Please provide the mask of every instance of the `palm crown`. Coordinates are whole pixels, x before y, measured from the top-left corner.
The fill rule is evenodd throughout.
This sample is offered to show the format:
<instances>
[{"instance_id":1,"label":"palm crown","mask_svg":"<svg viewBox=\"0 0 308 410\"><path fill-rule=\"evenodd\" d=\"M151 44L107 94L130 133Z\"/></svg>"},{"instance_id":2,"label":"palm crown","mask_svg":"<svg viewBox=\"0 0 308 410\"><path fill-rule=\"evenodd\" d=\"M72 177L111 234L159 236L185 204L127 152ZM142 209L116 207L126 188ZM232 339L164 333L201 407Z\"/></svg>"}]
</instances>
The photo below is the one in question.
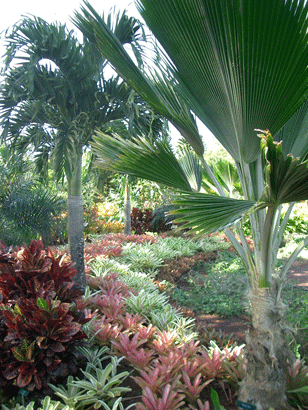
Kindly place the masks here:
<instances>
[{"instance_id":1,"label":"palm crown","mask_svg":"<svg viewBox=\"0 0 308 410\"><path fill-rule=\"evenodd\" d=\"M50 24L39 18L34 17L25 19L10 30L7 35L6 69L0 97L2 136L13 147L21 152L31 149L37 164L42 170L49 158L53 159L57 180L66 175L68 186L68 232L71 256L76 265L84 286L85 282L83 263L83 212L81 196L81 169L83 149L92 137L95 127L109 132L112 128L127 136L145 132L150 134L161 133L163 122L155 115L138 95L118 77L104 79L104 69L107 63L90 40L80 44L73 32L68 32L65 26L57 23ZM112 29L120 43L135 42L134 50L137 60L140 60L140 49L138 45L140 26L136 19L128 18L124 13L105 18L107 26ZM19 60L18 66L13 64Z\"/></svg>"}]
</instances>

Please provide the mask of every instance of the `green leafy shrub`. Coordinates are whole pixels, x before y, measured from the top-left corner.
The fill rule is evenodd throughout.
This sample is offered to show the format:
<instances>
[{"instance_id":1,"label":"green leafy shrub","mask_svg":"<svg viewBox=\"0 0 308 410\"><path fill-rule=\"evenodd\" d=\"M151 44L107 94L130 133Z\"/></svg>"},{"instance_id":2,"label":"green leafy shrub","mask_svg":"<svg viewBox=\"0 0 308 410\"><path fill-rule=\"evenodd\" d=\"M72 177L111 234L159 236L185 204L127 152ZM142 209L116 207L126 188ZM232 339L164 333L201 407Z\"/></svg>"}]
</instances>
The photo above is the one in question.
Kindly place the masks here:
<instances>
[{"instance_id":1,"label":"green leafy shrub","mask_svg":"<svg viewBox=\"0 0 308 410\"><path fill-rule=\"evenodd\" d=\"M70 409L75 410L102 409L112 410L118 408L123 409L121 401L124 395L132 389L121 386L124 380L129 374L127 371L119 372L119 365L122 359L112 356L107 355L108 348L94 349L85 349L80 350L87 359L87 365L85 370L82 370L83 377L82 379L69 376L66 387L51 385L55 393ZM130 406L125 410L129 410Z\"/></svg>"},{"instance_id":2,"label":"green leafy shrub","mask_svg":"<svg viewBox=\"0 0 308 410\"><path fill-rule=\"evenodd\" d=\"M153 250L151 244L144 244L141 246L133 243L129 243L122 246L123 252L123 258L125 262L129 264L131 270L142 272L153 273L157 272L157 270L163 263L163 259L156 254L155 253L155 247Z\"/></svg>"},{"instance_id":3,"label":"green leafy shrub","mask_svg":"<svg viewBox=\"0 0 308 410\"><path fill-rule=\"evenodd\" d=\"M118 233L123 232L124 226L123 221L118 217L119 213L119 210L115 203L105 202L97 203L91 202L89 205L86 200L84 208L85 230L85 235L101 234Z\"/></svg>"},{"instance_id":4,"label":"green leafy shrub","mask_svg":"<svg viewBox=\"0 0 308 410\"><path fill-rule=\"evenodd\" d=\"M286 226L285 231L289 233L302 233L307 234L308 229L307 214L307 203L303 202L295 204L295 205L289 218ZM285 212L283 212L281 217L282 219L285 214Z\"/></svg>"},{"instance_id":5,"label":"green leafy shrub","mask_svg":"<svg viewBox=\"0 0 308 410\"><path fill-rule=\"evenodd\" d=\"M59 401L57 402L52 402L50 397L46 396L42 402L40 407L36 407L37 409L38 410L67 410L75 410L68 406L64 406L64 408ZM16 404L15 407L8 408L8 407L4 405L2 406L2 410L33 410L35 409L35 402L33 401L29 403L28 402L27 406Z\"/></svg>"},{"instance_id":6,"label":"green leafy shrub","mask_svg":"<svg viewBox=\"0 0 308 410\"><path fill-rule=\"evenodd\" d=\"M25 243L30 244L31 239L36 238L43 237L45 244L62 238L65 234L65 224L60 216L65 206L65 201L56 194L37 183L30 182L15 184L10 182L6 186L6 190L1 192L0 197L0 211L1 239L10 244L20 244Z\"/></svg>"},{"instance_id":7,"label":"green leafy shrub","mask_svg":"<svg viewBox=\"0 0 308 410\"><path fill-rule=\"evenodd\" d=\"M159 233L169 231L173 229L173 225L172 222L175 218L175 215L171 215L170 212L176 209L174 205L168 204L163 204L154 209L151 216L152 216L151 225L151 231Z\"/></svg>"}]
</instances>

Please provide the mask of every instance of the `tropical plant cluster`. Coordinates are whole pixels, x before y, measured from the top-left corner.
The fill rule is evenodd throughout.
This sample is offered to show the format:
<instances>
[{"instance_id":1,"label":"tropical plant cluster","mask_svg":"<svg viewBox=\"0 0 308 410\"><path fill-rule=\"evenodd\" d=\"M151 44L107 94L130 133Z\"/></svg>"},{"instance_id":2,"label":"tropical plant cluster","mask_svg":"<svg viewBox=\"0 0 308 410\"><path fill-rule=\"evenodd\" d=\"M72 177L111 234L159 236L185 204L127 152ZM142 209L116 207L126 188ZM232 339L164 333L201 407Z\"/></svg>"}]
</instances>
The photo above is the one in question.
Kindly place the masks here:
<instances>
[{"instance_id":1,"label":"tropical plant cluster","mask_svg":"<svg viewBox=\"0 0 308 410\"><path fill-rule=\"evenodd\" d=\"M119 208L116 202L105 202L107 201L97 202L92 200L84 209L84 213L85 235L102 234L114 233L118 233L122 232L124 228L124 224L119 216L120 212Z\"/></svg>"},{"instance_id":2,"label":"tropical plant cluster","mask_svg":"<svg viewBox=\"0 0 308 410\"><path fill-rule=\"evenodd\" d=\"M68 375L77 373L79 355L76 349L87 337L86 333L82 330L82 326L91 319L90 312L78 309L75 303L83 294L72 280L76 272L71 263L66 261L64 255L56 257L49 250L45 251L41 241L32 241L29 248L17 248L12 252L2 241L0 251L0 285L1 307L0 313L1 325L1 390L13 394L15 390L24 389L28 391L41 390L48 390L48 383L64 381Z\"/></svg>"},{"instance_id":3,"label":"tropical plant cluster","mask_svg":"<svg viewBox=\"0 0 308 410\"><path fill-rule=\"evenodd\" d=\"M2 138L17 154L24 155L30 154L42 175L46 175L52 157L57 182L65 178L67 182L67 232L71 258L77 270L74 280L85 291L83 184L82 172L84 151L90 149L97 158L98 175L106 180L113 173L123 173L125 234L130 234L130 188L134 178L142 178L176 189L174 223L183 228L205 234L223 229L241 258L248 277L245 284L239 283L240 275L234 274L243 297L248 283L251 312L251 325L247 331L245 357L247 363L238 398L260 410L287 409L287 368L296 363L290 349L286 310L282 290L290 267L308 243L307 235L280 265L278 258L279 250L294 203L308 200L307 78L308 56L308 4L306 0L206 0L163 0L156 2L149 0L135 0L137 8L155 38L147 42L140 22L124 13L105 18L86 1L71 19L83 35L83 43L62 24L50 24L37 17L25 18L5 33L7 45L0 99ZM123 245L120 253L123 264L116 267L122 277L129 266L133 274L127 286L135 288L140 277L147 289L125 297L127 307L133 315L145 306L145 320L151 320L158 329L178 317L176 310L169 306L164 293L159 293L146 283L148 276L154 278L163 266L166 252L156 244L146 244L140 249L133 243ZM213 134L232 158L233 164L217 160L211 167L205 159L205 147L195 119L200 120ZM177 128L190 146L181 146L181 158L175 157L168 135L167 121ZM92 268L104 272L113 262L111 249ZM200 276L197 283L216 300L214 280L201 283ZM221 288L236 296L236 286L230 288L224 275L220 275ZM145 51L150 43L155 47L152 68L145 57ZM109 62L119 75L106 80L104 69ZM295 216L293 229L305 231L307 227ZM28 215L32 214L34 200L29 202ZM13 197L13 205L19 210L19 200ZM4 220L8 233L10 219L6 216ZM32 223L34 235L44 234L35 230L36 225ZM169 387L162 397L169 397ZM110 405L122 406L118 400ZM249 229L252 239L246 240ZM172 407L180 406L180 399ZM43 64L47 59L53 64Z\"/></svg>"},{"instance_id":4,"label":"tropical plant cluster","mask_svg":"<svg viewBox=\"0 0 308 410\"><path fill-rule=\"evenodd\" d=\"M51 251L43 249L41 242L32 242L30 247L9 252L2 243L1 264L2 326L2 349L7 348L2 357L5 362L4 376L16 375L11 379L3 377L1 389L9 396L2 403L3 410L31 410L37 408L45 410L86 410L98 408L110 410L128 410L133 403L137 410L154 410L158 409L205 410L212 408L208 399L220 406L219 400L230 409L236 397L238 385L244 374L245 364L242 347L216 337L216 342L209 340L204 344L196 332L193 319L184 315L182 311L171 305L168 295L155 279L160 269L154 256L163 260L167 253L175 258L192 258L208 248L209 260L227 246L222 236L212 236L197 242L183 237L126 236L108 234L102 240L101 249L122 249L119 254L95 251L88 262L87 287L85 295L81 298L80 294L71 280L75 271L63 255L54 256ZM308 383L308 369L302 360L298 360L288 371L289 401L305 410L306 396L303 389ZM141 272L132 262L134 253L140 259L137 247L148 251L153 247L152 260ZM45 397L41 405L31 400L36 391ZM23 397L23 405L11 399L12 389L19 398ZM61 330L51 326L54 316L61 326ZM89 341L86 346L76 348L88 335ZM131 387L138 391L139 396L133 400ZM226 392L218 398L214 390ZM56 361L59 371L52 370ZM21 394L29 391L29 396L25 398ZM48 376L42 369L48 368Z\"/></svg>"}]
</instances>

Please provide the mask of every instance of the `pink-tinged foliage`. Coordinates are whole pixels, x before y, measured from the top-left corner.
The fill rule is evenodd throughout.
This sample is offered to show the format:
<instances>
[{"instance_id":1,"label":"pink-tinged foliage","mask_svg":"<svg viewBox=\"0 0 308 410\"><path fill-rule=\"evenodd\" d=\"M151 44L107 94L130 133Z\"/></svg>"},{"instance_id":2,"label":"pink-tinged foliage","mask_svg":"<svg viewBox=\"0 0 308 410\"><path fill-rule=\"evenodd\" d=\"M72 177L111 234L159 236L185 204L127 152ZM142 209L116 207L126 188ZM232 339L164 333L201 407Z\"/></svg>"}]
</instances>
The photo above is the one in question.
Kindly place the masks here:
<instances>
[{"instance_id":1,"label":"pink-tinged foliage","mask_svg":"<svg viewBox=\"0 0 308 410\"><path fill-rule=\"evenodd\" d=\"M237 346L232 349L230 348L223 348L224 361L222 366L225 372L224 379L228 381L231 384L238 385L244 377L245 371L245 360L243 350L244 345L241 346Z\"/></svg>"},{"instance_id":2,"label":"pink-tinged foliage","mask_svg":"<svg viewBox=\"0 0 308 410\"><path fill-rule=\"evenodd\" d=\"M188 400L191 402L195 402L199 397L203 389L209 384L213 381L213 379L205 380L207 381L203 382L202 376L200 373L194 377L189 377L183 370L181 371L182 375L182 380L179 384L179 391L183 392Z\"/></svg>"},{"instance_id":3,"label":"pink-tinged foliage","mask_svg":"<svg viewBox=\"0 0 308 410\"><path fill-rule=\"evenodd\" d=\"M131 292L134 292L134 289L125 284L117 279L117 274L113 273L109 274L104 277L101 277L99 282L99 290L105 295L112 296L118 294L125 298L129 297Z\"/></svg>"},{"instance_id":4,"label":"pink-tinged foliage","mask_svg":"<svg viewBox=\"0 0 308 410\"><path fill-rule=\"evenodd\" d=\"M103 317L94 319L91 323L90 327L90 331L96 341L100 345L110 345L111 341L117 339L122 329L122 326L117 324L111 323L111 319L109 319L104 316Z\"/></svg>"},{"instance_id":5,"label":"pink-tinged foliage","mask_svg":"<svg viewBox=\"0 0 308 410\"><path fill-rule=\"evenodd\" d=\"M109 318L116 320L117 316L125 314L125 301L119 293L115 295L96 295L93 299L90 305L89 305L91 309L96 310L102 315L104 315Z\"/></svg>"},{"instance_id":6,"label":"pink-tinged foliage","mask_svg":"<svg viewBox=\"0 0 308 410\"><path fill-rule=\"evenodd\" d=\"M104 240L106 241L110 241L114 244L118 244L119 245L130 242L137 243L156 243L157 239L152 236L143 234L141 235L134 235L114 234L108 234L104 236Z\"/></svg>"},{"instance_id":7,"label":"pink-tinged foliage","mask_svg":"<svg viewBox=\"0 0 308 410\"><path fill-rule=\"evenodd\" d=\"M124 315L118 315L117 320L117 322L123 326L124 332L127 331L135 333L138 332L139 334L140 339L149 339L151 333L152 325L149 326L150 328L145 327L141 325L145 322L145 319L139 314L131 314L127 313L123 316ZM141 335L142 332L143 338ZM144 329L148 329L148 331L146 330Z\"/></svg>"},{"instance_id":8,"label":"pink-tinged foliage","mask_svg":"<svg viewBox=\"0 0 308 410\"><path fill-rule=\"evenodd\" d=\"M140 373L141 377L137 376L133 378L144 391L146 387L147 387L151 389L153 393L158 394L161 390L161 388L165 385L166 381L166 375L165 375L161 372L161 368L152 366L145 369L146 370L141 370Z\"/></svg>"},{"instance_id":9,"label":"pink-tinged foliage","mask_svg":"<svg viewBox=\"0 0 308 410\"><path fill-rule=\"evenodd\" d=\"M132 338L126 333L119 333L117 340L112 341L113 349L115 353L125 357L134 367L140 370L146 368L150 363L153 359L155 352L151 349L140 347L146 344L147 340L139 338L139 333L137 332Z\"/></svg>"},{"instance_id":10,"label":"pink-tinged foliage","mask_svg":"<svg viewBox=\"0 0 308 410\"><path fill-rule=\"evenodd\" d=\"M87 275L87 285L92 289L96 290L100 290L100 294L97 299L106 297L110 299L115 296L116 301L115 303L117 306L120 302L126 304L124 300L121 302L122 298L129 298L131 294L135 292L134 288L130 287L117 279L117 274L112 273L102 277L94 277L90 275ZM97 303L103 303L102 301ZM101 312L105 314L105 312Z\"/></svg>"},{"instance_id":11,"label":"pink-tinged foliage","mask_svg":"<svg viewBox=\"0 0 308 410\"><path fill-rule=\"evenodd\" d=\"M88 284L92 285L95 289L99 289L100 293L94 297L88 305L90 307L94 310L97 310L100 314L112 319L117 320L118 317L123 317L126 311L125 306L125 299L123 298L128 298L133 290L133 289L128 286L117 280L117 274L110 274L104 277L91 278L91 276L88 276Z\"/></svg>"},{"instance_id":12,"label":"pink-tinged foliage","mask_svg":"<svg viewBox=\"0 0 308 410\"><path fill-rule=\"evenodd\" d=\"M94 258L101 257L117 257L121 256L122 252L122 248L119 246L113 246L108 243L106 244L107 241L103 241L101 242L97 242L90 244L86 245L84 253L84 258L86 262Z\"/></svg>"},{"instance_id":13,"label":"pink-tinged foliage","mask_svg":"<svg viewBox=\"0 0 308 410\"><path fill-rule=\"evenodd\" d=\"M86 244L84 253L84 257L87 262L91 259L99 257L117 257L121 256L122 250L121 245L128 243L156 243L157 239L152 236L143 234L144 235L125 235L121 233L116 234L107 234L103 236L103 238L93 243Z\"/></svg>"},{"instance_id":14,"label":"pink-tinged foliage","mask_svg":"<svg viewBox=\"0 0 308 410\"><path fill-rule=\"evenodd\" d=\"M157 333L157 338L151 341L151 347L155 349L155 351L159 354L168 354L169 350L170 347L174 345L176 339L175 335L169 332L164 331Z\"/></svg>"},{"instance_id":15,"label":"pink-tinged foliage","mask_svg":"<svg viewBox=\"0 0 308 410\"><path fill-rule=\"evenodd\" d=\"M202 367L202 375L207 379L215 379L215 378L219 379L223 378L225 373L222 366L225 359L218 348L216 348L212 351L212 355L209 355L205 349L200 349L200 355L198 355L197 359L199 363Z\"/></svg>"},{"instance_id":16,"label":"pink-tinged foliage","mask_svg":"<svg viewBox=\"0 0 308 410\"><path fill-rule=\"evenodd\" d=\"M178 376L183 362L182 361L182 357L180 351L175 347L173 347L173 350L169 352L170 353L166 356L164 355L160 355L158 359L155 360L154 366L159 367L160 371L164 376L164 384L172 382L174 378Z\"/></svg>"},{"instance_id":17,"label":"pink-tinged foliage","mask_svg":"<svg viewBox=\"0 0 308 410\"><path fill-rule=\"evenodd\" d=\"M139 402L136 406L136 410L177 410L181 408L181 406L185 404L183 400L185 396L176 391L173 390L171 385L169 384L164 387L161 397L151 391L150 387L145 387L142 397L143 404Z\"/></svg>"},{"instance_id":18,"label":"pink-tinged foliage","mask_svg":"<svg viewBox=\"0 0 308 410\"><path fill-rule=\"evenodd\" d=\"M222 366L225 360L230 356L235 364L236 358L240 353L240 348L236 351L231 350L221 351L217 348L209 354L204 348L199 346L197 342L191 341L190 343L179 346L172 344L153 360L150 366L143 369L134 379L142 389L143 393L143 406L148 406L149 392L152 392L151 399L156 401L156 405L159 406L158 399L162 397L165 388L172 385L172 389L177 392L184 394L185 399L190 405L189 409L196 410L208 410L208 403L203 403L199 400L203 389L215 379L217 380L221 379L226 380L229 376ZM165 332L164 336L167 336Z\"/></svg>"},{"instance_id":19,"label":"pink-tinged foliage","mask_svg":"<svg viewBox=\"0 0 308 410\"><path fill-rule=\"evenodd\" d=\"M288 368L287 378L287 382L288 390L291 390L296 389L300 387L307 386L308 382L308 366L306 365L305 364L304 360L298 360L300 359L296 360L294 364Z\"/></svg>"},{"instance_id":20,"label":"pink-tinged foliage","mask_svg":"<svg viewBox=\"0 0 308 410\"><path fill-rule=\"evenodd\" d=\"M202 365L196 356L193 361L191 357L189 361L187 358L183 358L183 364L182 369L183 373L188 374L186 375L190 378L193 378L200 374L203 369L206 365L206 363L202 363Z\"/></svg>"},{"instance_id":21,"label":"pink-tinged foliage","mask_svg":"<svg viewBox=\"0 0 308 410\"><path fill-rule=\"evenodd\" d=\"M157 328L152 326L152 324L151 324L147 326L145 326L139 325L137 331L139 335L139 338L141 339L148 340L148 346L153 339L157 331Z\"/></svg>"},{"instance_id":22,"label":"pink-tinged foliage","mask_svg":"<svg viewBox=\"0 0 308 410\"><path fill-rule=\"evenodd\" d=\"M204 404L199 398L197 401L197 406L199 407L197 407L190 405L189 404L189 409L192 410L210 410L210 405L208 401L207 400Z\"/></svg>"},{"instance_id":23,"label":"pink-tinged foliage","mask_svg":"<svg viewBox=\"0 0 308 410\"><path fill-rule=\"evenodd\" d=\"M126 243L156 243L157 239L152 236L143 234L144 235L127 235L120 233L116 233L118 234L107 234L102 237L99 241L95 242L95 244L108 249L111 248L115 248L120 246ZM85 246L87 251L88 246L89 248L94 244L89 244Z\"/></svg>"},{"instance_id":24,"label":"pink-tinged foliage","mask_svg":"<svg viewBox=\"0 0 308 410\"><path fill-rule=\"evenodd\" d=\"M288 397L291 402L296 403L299 409L307 409L308 397L308 393L299 392L295 393L290 393L290 390L295 390L305 388L307 388L308 382L308 366L306 366L303 360L297 360L293 365L289 367L287 375L287 383Z\"/></svg>"}]
</instances>

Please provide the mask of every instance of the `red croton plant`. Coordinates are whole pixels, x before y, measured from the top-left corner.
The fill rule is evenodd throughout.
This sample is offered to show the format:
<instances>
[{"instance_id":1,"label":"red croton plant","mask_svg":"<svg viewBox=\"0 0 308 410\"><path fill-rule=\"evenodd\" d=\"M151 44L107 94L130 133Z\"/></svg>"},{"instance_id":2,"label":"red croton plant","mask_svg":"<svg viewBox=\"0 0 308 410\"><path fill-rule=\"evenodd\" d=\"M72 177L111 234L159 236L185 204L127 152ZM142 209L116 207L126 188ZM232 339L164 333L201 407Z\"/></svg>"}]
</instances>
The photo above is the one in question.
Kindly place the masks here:
<instances>
[{"instance_id":1,"label":"red croton plant","mask_svg":"<svg viewBox=\"0 0 308 410\"><path fill-rule=\"evenodd\" d=\"M13 385L32 391L46 388L49 382L58 382L69 375L77 372L76 361L78 357L76 347L82 343L87 336L82 329L82 325L91 319L90 311L78 309L73 302L81 298L82 294L72 279L76 272L69 261L65 260L64 256L54 256L49 249L45 250L41 241L32 241L30 246L12 250L6 247L4 243L0 241L0 348L1 388L5 390Z\"/></svg>"}]
</instances>

